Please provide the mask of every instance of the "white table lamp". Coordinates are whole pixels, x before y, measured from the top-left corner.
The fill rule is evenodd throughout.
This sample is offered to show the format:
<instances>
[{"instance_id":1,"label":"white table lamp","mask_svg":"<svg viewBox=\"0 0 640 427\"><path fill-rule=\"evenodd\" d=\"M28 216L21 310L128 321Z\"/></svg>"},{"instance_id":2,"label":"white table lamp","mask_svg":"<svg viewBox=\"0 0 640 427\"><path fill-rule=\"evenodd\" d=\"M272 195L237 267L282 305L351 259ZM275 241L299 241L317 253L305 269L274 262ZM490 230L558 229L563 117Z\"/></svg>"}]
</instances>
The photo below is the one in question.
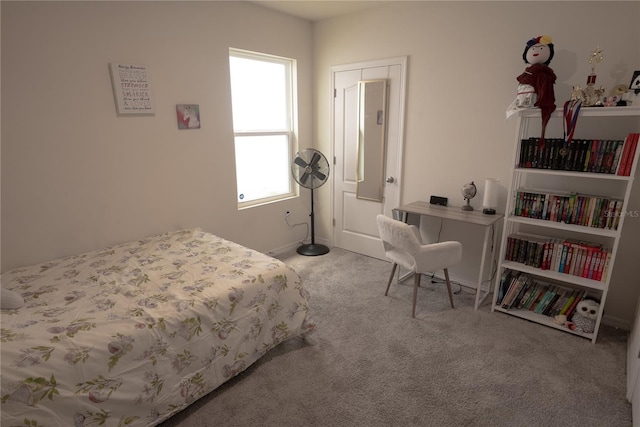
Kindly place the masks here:
<instances>
[{"instance_id":1,"label":"white table lamp","mask_svg":"<svg viewBox=\"0 0 640 427\"><path fill-rule=\"evenodd\" d=\"M500 188L499 179L493 178L487 178L485 181L484 193L483 202L483 214L493 215L496 213L496 209L498 204L499 196L499 190Z\"/></svg>"}]
</instances>

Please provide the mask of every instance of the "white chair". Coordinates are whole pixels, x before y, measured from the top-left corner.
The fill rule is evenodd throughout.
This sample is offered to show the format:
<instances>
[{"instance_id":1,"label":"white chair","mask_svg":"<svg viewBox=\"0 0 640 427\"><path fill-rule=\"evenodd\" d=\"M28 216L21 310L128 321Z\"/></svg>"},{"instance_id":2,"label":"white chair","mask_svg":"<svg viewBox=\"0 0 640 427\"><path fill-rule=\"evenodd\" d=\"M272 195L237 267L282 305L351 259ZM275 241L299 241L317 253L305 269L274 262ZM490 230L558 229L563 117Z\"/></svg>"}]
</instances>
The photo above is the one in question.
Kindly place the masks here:
<instances>
[{"instance_id":1,"label":"white chair","mask_svg":"<svg viewBox=\"0 0 640 427\"><path fill-rule=\"evenodd\" d=\"M418 288L420 284L422 274L437 270L444 269L445 279L451 305L454 309L452 292L449 278L448 269L461 261L462 255L462 246L460 242L451 241L429 244L423 244L418 227L379 214L376 219L386 257L393 262L392 270L385 293L387 295L398 264L414 273L414 280L412 317L415 317L415 312Z\"/></svg>"}]
</instances>

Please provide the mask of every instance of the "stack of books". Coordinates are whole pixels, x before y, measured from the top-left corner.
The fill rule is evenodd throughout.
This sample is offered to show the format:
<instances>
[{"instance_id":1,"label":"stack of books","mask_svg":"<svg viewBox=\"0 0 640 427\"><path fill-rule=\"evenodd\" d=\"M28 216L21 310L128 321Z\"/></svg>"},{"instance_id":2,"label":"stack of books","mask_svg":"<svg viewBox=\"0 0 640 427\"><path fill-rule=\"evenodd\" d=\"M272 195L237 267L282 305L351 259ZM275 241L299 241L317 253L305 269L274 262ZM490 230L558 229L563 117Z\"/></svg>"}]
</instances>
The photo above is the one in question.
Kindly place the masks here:
<instances>
[{"instance_id":1,"label":"stack of books","mask_svg":"<svg viewBox=\"0 0 640 427\"><path fill-rule=\"evenodd\" d=\"M577 139L568 142L560 138L548 138L541 142L539 137L533 137L521 140L520 154L519 161L517 166L521 168L536 168L610 174L616 174L622 176L629 176L637 147L640 133L630 133L625 140Z\"/></svg>"},{"instance_id":2,"label":"stack of books","mask_svg":"<svg viewBox=\"0 0 640 427\"><path fill-rule=\"evenodd\" d=\"M618 226L624 200L609 197L576 193L565 193L554 191L522 189L516 192L514 215L524 217L605 229L616 230Z\"/></svg>"},{"instance_id":3,"label":"stack of books","mask_svg":"<svg viewBox=\"0 0 640 427\"><path fill-rule=\"evenodd\" d=\"M602 282L606 277L611 257L611 251L599 244L573 239L562 239L519 233L515 233L508 236L505 254L505 260L520 263L543 270L553 271Z\"/></svg>"},{"instance_id":4,"label":"stack of books","mask_svg":"<svg viewBox=\"0 0 640 427\"><path fill-rule=\"evenodd\" d=\"M587 291L569 288L539 280L526 273L505 269L501 278L497 305L505 310L514 309L528 310L545 316L554 317L558 315L566 315L569 320L573 314L578 303L587 296Z\"/></svg>"}]
</instances>

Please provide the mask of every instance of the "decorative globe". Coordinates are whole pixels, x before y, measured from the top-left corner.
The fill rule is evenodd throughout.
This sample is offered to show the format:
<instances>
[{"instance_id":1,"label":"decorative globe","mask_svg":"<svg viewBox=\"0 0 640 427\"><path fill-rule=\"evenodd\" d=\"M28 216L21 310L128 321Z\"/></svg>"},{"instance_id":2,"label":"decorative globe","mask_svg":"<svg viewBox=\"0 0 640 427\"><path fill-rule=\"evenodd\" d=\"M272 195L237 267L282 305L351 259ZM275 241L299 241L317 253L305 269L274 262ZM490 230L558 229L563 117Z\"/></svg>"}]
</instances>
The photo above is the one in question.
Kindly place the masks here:
<instances>
[{"instance_id":1,"label":"decorative globe","mask_svg":"<svg viewBox=\"0 0 640 427\"><path fill-rule=\"evenodd\" d=\"M477 195L477 189L473 181L467 184L466 184L461 188L461 192L463 196L467 203L467 204L462 207L462 210L473 211L473 207L470 204L470 200Z\"/></svg>"}]
</instances>

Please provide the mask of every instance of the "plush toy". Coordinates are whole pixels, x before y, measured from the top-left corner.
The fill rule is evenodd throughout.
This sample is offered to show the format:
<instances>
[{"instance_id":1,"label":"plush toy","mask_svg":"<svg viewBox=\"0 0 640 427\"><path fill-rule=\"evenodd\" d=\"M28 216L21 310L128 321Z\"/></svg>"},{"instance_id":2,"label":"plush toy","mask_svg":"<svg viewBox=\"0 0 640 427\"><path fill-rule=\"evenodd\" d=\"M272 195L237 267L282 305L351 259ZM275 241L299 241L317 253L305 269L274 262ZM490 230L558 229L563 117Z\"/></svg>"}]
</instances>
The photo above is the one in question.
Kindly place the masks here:
<instances>
[{"instance_id":1,"label":"plush toy","mask_svg":"<svg viewBox=\"0 0 640 427\"><path fill-rule=\"evenodd\" d=\"M566 315L562 314L563 315L556 315L553 320L554 323L572 330L576 330L576 325L572 322L568 320Z\"/></svg>"},{"instance_id":2,"label":"plush toy","mask_svg":"<svg viewBox=\"0 0 640 427\"><path fill-rule=\"evenodd\" d=\"M549 65L554 55L554 47L551 37L545 35L533 38L528 41L523 52L522 57L525 63L529 65L522 74L517 77L519 84L516 100L511 105L507 113L508 116L519 109L535 107L539 107L541 111L542 121L542 127L541 140L544 140L546 126L551 115L556 108L555 101L554 90L553 86L557 77Z\"/></svg>"},{"instance_id":3,"label":"plush toy","mask_svg":"<svg viewBox=\"0 0 640 427\"><path fill-rule=\"evenodd\" d=\"M594 300L584 299L577 304L576 309L570 323L576 326L574 330L581 332L590 333L594 332L596 320L599 310L600 304Z\"/></svg>"},{"instance_id":4,"label":"plush toy","mask_svg":"<svg viewBox=\"0 0 640 427\"><path fill-rule=\"evenodd\" d=\"M561 315L556 315L553 320L553 322L559 325L563 326L567 326L567 316L563 314Z\"/></svg>"}]
</instances>

